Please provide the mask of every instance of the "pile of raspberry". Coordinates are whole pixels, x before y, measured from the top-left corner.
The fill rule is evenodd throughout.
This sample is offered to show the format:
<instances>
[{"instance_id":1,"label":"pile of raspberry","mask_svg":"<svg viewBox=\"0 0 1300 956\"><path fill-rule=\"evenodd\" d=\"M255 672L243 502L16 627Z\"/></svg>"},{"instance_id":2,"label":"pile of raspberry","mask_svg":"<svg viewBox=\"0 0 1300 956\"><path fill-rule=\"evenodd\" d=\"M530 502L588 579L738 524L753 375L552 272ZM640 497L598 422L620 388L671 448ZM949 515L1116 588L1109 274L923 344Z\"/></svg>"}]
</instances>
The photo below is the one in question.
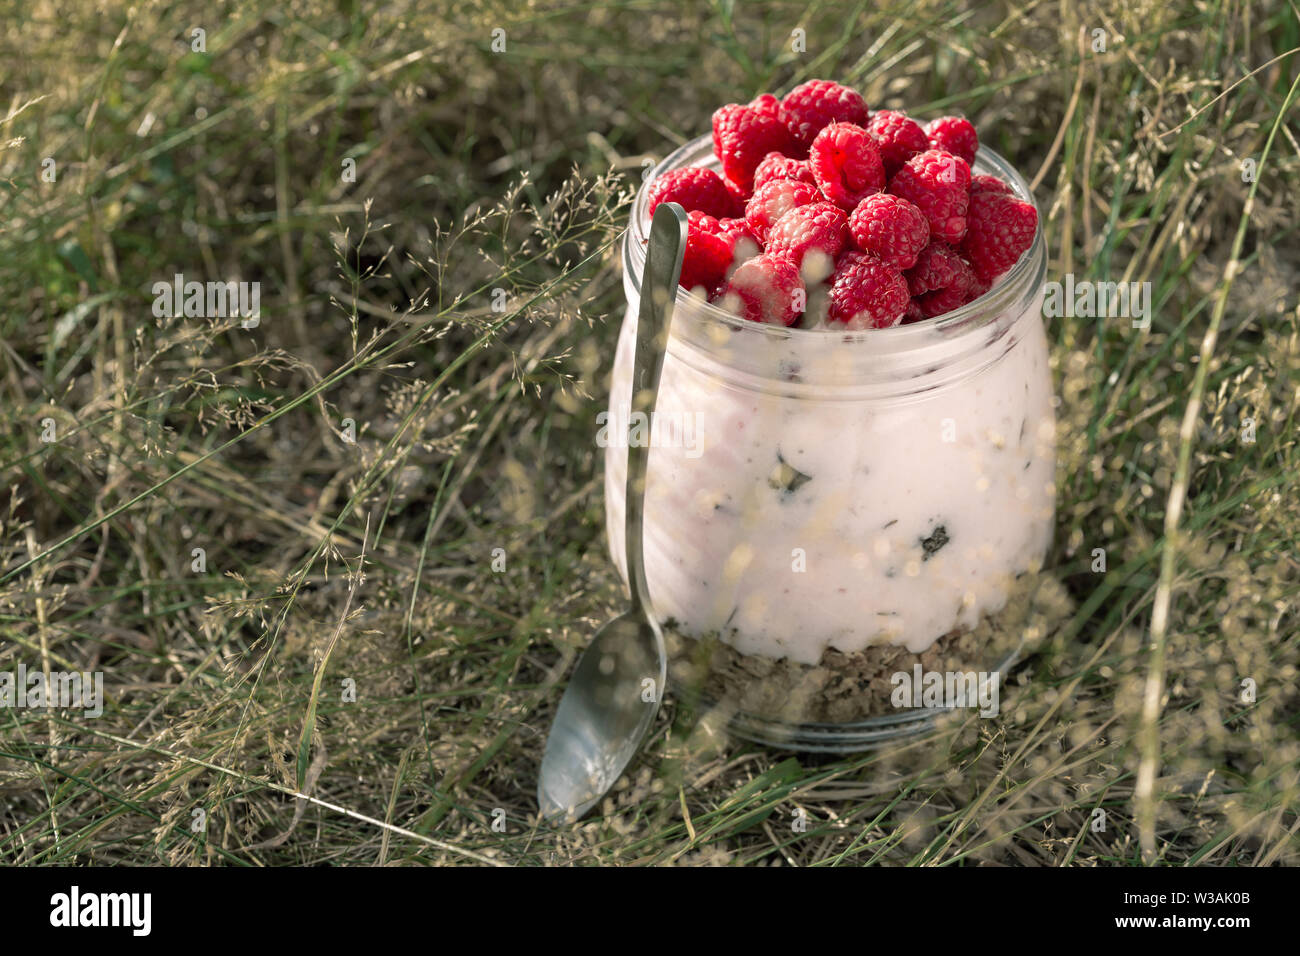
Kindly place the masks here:
<instances>
[{"instance_id":1,"label":"pile of raspberry","mask_svg":"<svg viewBox=\"0 0 1300 956\"><path fill-rule=\"evenodd\" d=\"M979 144L974 126L963 117L945 116L921 125L900 111L869 111L861 94L829 80L811 80L781 98L765 93L750 103L725 105L712 115L713 145L724 175L702 167L681 168L657 178L649 188L649 212L662 201L678 202L689 212L689 229L680 285L751 321L810 328L879 329L935 317L959 308L988 291L1031 245L1037 226L1037 212L999 178L970 173Z\"/></svg>"}]
</instances>

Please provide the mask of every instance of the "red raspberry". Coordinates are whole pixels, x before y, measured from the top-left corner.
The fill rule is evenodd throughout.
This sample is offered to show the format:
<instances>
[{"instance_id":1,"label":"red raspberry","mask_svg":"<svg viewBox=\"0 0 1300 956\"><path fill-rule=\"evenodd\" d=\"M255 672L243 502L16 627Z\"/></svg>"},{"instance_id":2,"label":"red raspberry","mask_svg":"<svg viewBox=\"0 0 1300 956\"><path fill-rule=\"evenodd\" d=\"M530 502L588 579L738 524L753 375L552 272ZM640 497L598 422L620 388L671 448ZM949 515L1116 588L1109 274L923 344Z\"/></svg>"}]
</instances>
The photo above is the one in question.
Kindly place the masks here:
<instances>
[{"instance_id":1,"label":"red raspberry","mask_svg":"<svg viewBox=\"0 0 1300 956\"><path fill-rule=\"evenodd\" d=\"M794 322L806 304L806 291L796 266L786 258L765 254L751 259L738 266L722 290L718 301L721 306L751 321L788 326Z\"/></svg>"},{"instance_id":2,"label":"red raspberry","mask_svg":"<svg viewBox=\"0 0 1300 956\"><path fill-rule=\"evenodd\" d=\"M970 169L965 160L946 151L931 149L911 158L901 167L890 182L888 191L909 200L919 207L929 221L932 238L954 243L960 240L967 228L966 215L969 202Z\"/></svg>"},{"instance_id":3,"label":"red raspberry","mask_svg":"<svg viewBox=\"0 0 1300 956\"><path fill-rule=\"evenodd\" d=\"M930 147L924 130L918 124L901 112L886 110L874 112L865 128L879 146L883 163L887 176L891 176L911 157Z\"/></svg>"},{"instance_id":4,"label":"red raspberry","mask_svg":"<svg viewBox=\"0 0 1300 956\"><path fill-rule=\"evenodd\" d=\"M958 250L969 260L976 276L982 281L990 283L1012 266L1031 245L1037 228L1037 212L1034 206L1013 197L989 191L980 191L971 197L968 218L968 230Z\"/></svg>"},{"instance_id":5,"label":"red raspberry","mask_svg":"<svg viewBox=\"0 0 1300 956\"><path fill-rule=\"evenodd\" d=\"M816 135L810 150L809 163L817 182L826 198L847 210L851 210L868 195L881 191L885 187L886 179L879 148L874 140L863 128L849 123L832 123Z\"/></svg>"},{"instance_id":6,"label":"red raspberry","mask_svg":"<svg viewBox=\"0 0 1300 956\"><path fill-rule=\"evenodd\" d=\"M972 196L978 191L989 191L1009 195L1014 195L1014 191L1008 183L992 175L980 174L973 174L971 178L971 185L970 189Z\"/></svg>"},{"instance_id":7,"label":"red raspberry","mask_svg":"<svg viewBox=\"0 0 1300 956\"><path fill-rule=\"evenodd\" d=\"M800 268L805 283L819 282L831 274L835 258L848 242L847 218L844 212L832 203L820 202L794 208L785 214L769 231L767 241L767 253L787 258Z\"/></svg>"},{"instance_id":8,"label":"red raspberry","mask_svg":"<svg viewBox=\"0 0 1300 956\"><path fill-rule=\"evenodd\" d=\"M792 89L781 101L785 122L793 139L806 149L826 126L834 122L845 122L861 126L866 123L868 116L867 105L860 94L849 88L827 80L810 80Z\"/></svg>"},{"instance_id":9,"label":"red raspberry","mask_svg":"<svg viewBox=\"0 0 1300 956\"><path fill-rule=\"evenodd\" d=\"M751 231L746 221L741 218L726 218L719 220L719 235L731 244L733 251L733 257L735 262L742 262L757 255L761 250L761 245Z\"/></svg>"},{"instance_id":10,"label":"red raspberry","mask_svg":"<svg viewBox=\"0 0 1300 956\"><path fill-rule=\"evenodd\" d=\"M847 246L835 260L835 265L833 277L837 277L840 274L868 257L869 254L862 251L852 246Z\"/></svg>"},{"instance_id":11,"label":"red raspberry","mask_svg":"<svg viewBox=\"0 0 1300 956\"><path fill-rule=\"evenodd\" d=\"M950 286L924 294L913 300L918 303L926 318L932 318L954 310L972 301L981 294L980 287L969 266L959 258L960 267L959 274Z\"/></svg>"},{"instance_id":12,"label":"red raspberry","mask_svg":"<svg viewBox=\"0 0 1300 956\"><path fill-rule=\"evenodd\" d=\"M934 240L918 256L916 263L905 273L910 292L913 297L932 291L949 287L956 281L962 270L966 265L952 248L945 243Z\"/></svg>"},{"instance_id":13,"label":"red raspberry","mask_svg":"<svg viewBox=\"0 0 1300 956\"><path fill-rule=\"evenodd\" d=\"M858 248L876 255L889 265L900 271L911 268L915 264L918 254L929 244L929 224L921 210L906 199L886 193L879 193L866 197L851 213L848 220L849 231Z\"/></svg>"},{"instance_id":14,"label":"red raspberry","mask_svg":"<svg viewBox=\"0 0 1300 956\"><path fill-rule=\"evenodd\" d=\"M713 170L700 167L686 167L668 172L654 180L649 186L648 195L649 213L653 213L658 204L665 201L678 202L688 212L699 210L709 215L718 217L730 215L734 210L734 201L721 177Z\"/></svg>"},{"instance_id":15,"label":"red raspberry","mask_svg":"<svg viewBox=\"0 0 1300 956\"><path fill-rule=\"evenodd\" d=\"M830 291L828 323L841 323L851 330L889 328L899 323L910 303L906 283L899 273L874 256L866 255L847 264L846 268L837 275Z\"/></svg>"},{"instance_id":16,"label":"red raspberry","mask_svg":"<svg viewBox=\"0 0 1300 956\"><path fill-rule=\"evenodd\" d=\"M724 173L727 178L746 191L751 190L754 170L770 151L784 152L791 146L789 132L777 116L746 105L729 104L715 111L712 120L714 151L723 166Z\"/></svg>"},{"instance_id":17,"label":"red raspberry","mask_svg":"<svg viewBox=\"0 0 1300 956\"><path fill-rule=\"evenodd\" d=\"M764 183L777 180L793 180L807 183L816 186L816 181L807 161L789 158L774 152L768 154L758 166L754 174L754 190L759 189Z\"/></svg>"},{"instance_id":18,"label":"red raspberry","mask_svg":"<svg viewBox=\"0 0 1300 956\"><path fill-rule=\"evenodd\" d=\"M980 280L967 262L945 247L936 247L934 254L936 263L942 258L942 268L937 269L934 276L944 279L943 286L933 286L932 290L916 296L913 300L927 318L937 317L959 308L980 297L989 290L990 284Z\"/></svg>"},{"instance_id":19,"label":"red raspberry","mask_svg":"<svg viewBox=\"0 0 1300 956\"><path fill-rule=\"evenodd\" d=\"M753 233L761 243L765 243L770 229L784 214L794 208L819 201L822 197L816 186L791 180L773 180L756 189L745 209L745 219Z\"/></svg>"},{"instance_id":20,"label":"red raspberry","mask_svg":"<svg viewBox=\"0 0 1300 956\"><path fill-rule=\"evenodd\" d=\"M783 118L781 102L775 95L768 93L763 93L747 104L752 109L779 119Z\"/></svg>"},{"instance_id":21,"label":"red raspberry","mask_svg":"<svg viewBox=\"0 0 1300 956\"><path fill-rule=\"evenodd\" d=\"M904 314L901 324L910 324L924 320L926 316L919 302L915 299L911 299L907 309Z\"/></svg>"},{"instance_id":22,"label":"red raspberry","mask_svg":"<svg viewBox=\"0 0 1300 956\"><path fill-rule=\"evenodd\" d=\"M948 116L929 121L925 130L929 144L933 148L944 150L962 158L968 163L973 163L978 149L978 137L974 126L965 118L957 116Z\"/></svg>"},{"instance_id":23,"label":"red raspberry","mask_svg":"<svg viewBox=\"0 0 1300 956\"><path fill-rule=\"evenodd\" d=\"M720 220L716 217L708 214L701 210L690 210L687 215L689 227L696 227L715 235L720 235Z\"/></svg>"},{"instance_id":24,"label":"red raspberry","mask_svg":"<svg viewBox=\"0 0 1300 956\"><path fill-rule=\"evenodd\" d=\"M714 289L733 262L733 249L729 242L710 230L715 227L716 219L712 223L702 215L689 221L687 237L679 285L688 290L701 286L708 290Z\"/></svg>"},{"instance_id":25,"label":"red raspberry","mask_svg":"<svg viewBox=\"0 0 1300 956\"><path fill-rule=\"evenodd\" d=\"M758 254L761 246L754 237L743 219L725 218L721 220L699 211L692 211L688 216L689 228L694 228L720 238L726 242L731 253L733 261L743 261Z\"/></svg>"}]
</instances>

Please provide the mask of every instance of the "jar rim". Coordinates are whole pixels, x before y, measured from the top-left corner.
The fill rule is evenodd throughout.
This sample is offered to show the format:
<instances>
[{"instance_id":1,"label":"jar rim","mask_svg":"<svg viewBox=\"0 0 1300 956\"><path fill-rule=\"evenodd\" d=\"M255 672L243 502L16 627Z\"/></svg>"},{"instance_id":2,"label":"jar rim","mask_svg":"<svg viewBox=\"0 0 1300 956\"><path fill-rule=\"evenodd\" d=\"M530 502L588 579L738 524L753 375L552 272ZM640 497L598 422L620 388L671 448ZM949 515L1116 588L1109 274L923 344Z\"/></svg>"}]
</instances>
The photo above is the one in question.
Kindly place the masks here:
<instances>
[{"instance_id":1,"label":"jar rim","mask_svg":"<svg viewBox=\"0 0 1300 956\"><path fill-rule=\"evenodd\" d=\"M772 337L796 342L824 341L828 333L850 341L871 341L888 352L902 352L932 343L937 332L945 338L984 327L1004 312L1004 307L1042 283L1047 268L1041 214L1027 182L1006 159L982 144L972 165L972 173L989 172L1011 185L1016 197L1035 206L1039 221L1031 245L989 291L963 306L939 316L889 328L852 331L840 329L805 329L758 323L740 317L679 287L676 294L676 306L689 308L693 318L734 331L760 331ZM639 295L648 237L648 187L660 176L675 169L698 165L720 171L720 165L713 153L711 134L705 134L682 145L653 167L635 197L623 245L624 272L633 290Z\"/></svg>"}]
</instances>

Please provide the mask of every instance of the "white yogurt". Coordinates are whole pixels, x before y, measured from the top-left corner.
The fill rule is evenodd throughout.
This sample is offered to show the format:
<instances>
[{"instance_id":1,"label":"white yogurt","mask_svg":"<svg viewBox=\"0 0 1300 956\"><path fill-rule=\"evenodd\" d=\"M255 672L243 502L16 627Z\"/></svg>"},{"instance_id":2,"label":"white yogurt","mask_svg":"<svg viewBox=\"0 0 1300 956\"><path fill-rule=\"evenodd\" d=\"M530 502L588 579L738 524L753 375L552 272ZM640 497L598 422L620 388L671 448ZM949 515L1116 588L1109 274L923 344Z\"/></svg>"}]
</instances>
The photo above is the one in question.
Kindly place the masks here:
<instances>
[{"instance_id":1,"label":"white yogurt","mask_svg":"<svg viewBox=\"0 0 1300 956\"><path fill-rule=\"evenodd\" d=\"M691 308L681 305L664 363L657 410L660 443L650 451L645 516L646 572L653 612L692 637L715 633L742 653L815 665L828 647L850 654L877 643L892 643L918 654L942 636L1004 606L1013 576L1039 567L1050 541L1054 506L1054 418L1040 295L1019 298L1024 313L954 336L928 324L907 329L917 348L882 357L868 340L824 331L777 338L742 329L681 321ZM606 515L610 549L626 581L623 520L626 449L616 440L606 450ZM636 318L633 300L620 335L611 388L612 421L626 419Z\"/></svg>"}]
</instances>

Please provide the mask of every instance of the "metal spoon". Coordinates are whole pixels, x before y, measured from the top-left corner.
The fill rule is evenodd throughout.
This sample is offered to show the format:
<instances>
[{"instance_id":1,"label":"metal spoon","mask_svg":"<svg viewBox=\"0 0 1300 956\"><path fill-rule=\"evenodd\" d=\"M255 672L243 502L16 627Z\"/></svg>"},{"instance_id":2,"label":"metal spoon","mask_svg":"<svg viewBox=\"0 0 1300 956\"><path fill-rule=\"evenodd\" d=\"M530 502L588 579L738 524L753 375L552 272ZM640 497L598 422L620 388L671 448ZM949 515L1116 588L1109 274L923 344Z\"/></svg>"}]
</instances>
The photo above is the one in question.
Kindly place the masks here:
<instances>
[{"instance_id":1,"label":"metal spoon","mask_svg":"<svg viewBox=\"0 0 1300 956\"><path fill-rule=\"evenodd\" d=\"M666 654L663 634L649 607L643 552L643 511L649 442L629 442L625 489L625 541L631 608L601 627L579 661L558 708L546 745L538 785L538 801L543 815L551 821L576 820L586 813L613 785L635 755L658 710L666 683ZM688 222L684 210L677 203L661 202L654 211L641 286L632 377L632 409L653 416L670 322L684 254Z\"/></svg>"}]
</instances>

